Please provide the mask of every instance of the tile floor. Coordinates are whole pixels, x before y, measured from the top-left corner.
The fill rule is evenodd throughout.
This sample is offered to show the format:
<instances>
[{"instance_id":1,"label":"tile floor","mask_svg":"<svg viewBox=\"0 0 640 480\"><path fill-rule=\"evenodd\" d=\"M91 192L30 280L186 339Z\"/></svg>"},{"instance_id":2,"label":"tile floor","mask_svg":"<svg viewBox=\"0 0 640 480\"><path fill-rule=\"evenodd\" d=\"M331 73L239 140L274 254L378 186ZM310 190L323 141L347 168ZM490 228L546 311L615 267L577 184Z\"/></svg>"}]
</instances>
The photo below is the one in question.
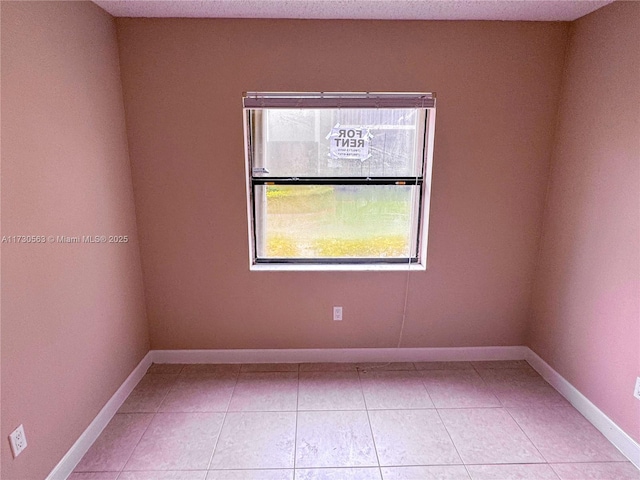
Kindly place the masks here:
<instances>
[{"instance_id":1,"label":"tile floor","mask_svg":"<svg viewBox=\"0 0 640 480\"><path fill-rule=\"evenodd\" d=\"M504 362L439 362L372 364L153 365L76 468L69 480L460 480L537 480L640 479L640 472L524 361Z\"/></svg>"}]
</instances>

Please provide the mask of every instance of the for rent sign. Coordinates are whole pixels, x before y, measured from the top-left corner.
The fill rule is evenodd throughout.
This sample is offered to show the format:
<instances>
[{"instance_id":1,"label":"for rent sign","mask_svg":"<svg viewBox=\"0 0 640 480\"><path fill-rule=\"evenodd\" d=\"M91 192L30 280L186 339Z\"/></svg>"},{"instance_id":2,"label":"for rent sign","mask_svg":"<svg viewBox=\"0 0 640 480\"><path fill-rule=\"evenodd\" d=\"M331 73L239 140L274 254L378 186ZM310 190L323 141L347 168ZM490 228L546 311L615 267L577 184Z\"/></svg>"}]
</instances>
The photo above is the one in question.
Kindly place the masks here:
<instances>
[{"instance_id":1,"label":"for rent sign","mask_svg":"<svg viewBox=\"0 0 640 480\"><path fill-rule=\"evenodd\" d=\"M370 141L372 136L368 128L361 126L348 126L336 124L326 138L330 141L330 157L336 159L357 159L363 161L369 158L371 155L369 151L370 147Z\"/></svg>"}]
</instances>

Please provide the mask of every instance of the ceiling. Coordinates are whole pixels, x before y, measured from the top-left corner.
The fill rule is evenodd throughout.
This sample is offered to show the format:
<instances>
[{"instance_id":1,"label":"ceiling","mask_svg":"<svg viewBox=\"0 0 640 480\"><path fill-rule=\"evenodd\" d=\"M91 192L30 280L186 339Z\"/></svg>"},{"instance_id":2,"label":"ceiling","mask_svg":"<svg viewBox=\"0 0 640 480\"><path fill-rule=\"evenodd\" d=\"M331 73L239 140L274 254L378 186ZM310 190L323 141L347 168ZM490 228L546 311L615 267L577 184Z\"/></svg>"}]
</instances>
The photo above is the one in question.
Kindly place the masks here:
<instances>
[{"instance_id":1,"label":"ceiling","mask_svg":"<svg viewBox=\"0 0 640 480\"><path fill-rule=\"evenodd\" d=\"M178 17L201 18L285 18L308 19L374 19L397 20L477 20L572 21L614 1L612 0L158 0L92 0L112 15L118 17Z\"/></svg>"}]
</instances>

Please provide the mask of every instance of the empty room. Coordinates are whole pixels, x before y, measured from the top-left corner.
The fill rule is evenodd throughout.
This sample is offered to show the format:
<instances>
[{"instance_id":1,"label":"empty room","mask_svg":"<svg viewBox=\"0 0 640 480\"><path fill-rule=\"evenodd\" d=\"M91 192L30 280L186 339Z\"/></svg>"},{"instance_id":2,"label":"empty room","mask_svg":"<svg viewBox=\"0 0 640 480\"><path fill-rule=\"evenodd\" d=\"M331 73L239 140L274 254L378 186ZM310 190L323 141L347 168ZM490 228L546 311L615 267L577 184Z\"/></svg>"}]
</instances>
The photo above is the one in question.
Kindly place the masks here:
<instances>
[{"instance_id":1,"label":"empty room","mask_svg":"<svg viewBox=\"0 0 640 480\"><path fill-rule=\"evenodd\" d=\"M640 1L320 0L180 0L10 1L0 2L1 136L0 420L1 480L640 480Z\"/></svg>"}]
</instances>

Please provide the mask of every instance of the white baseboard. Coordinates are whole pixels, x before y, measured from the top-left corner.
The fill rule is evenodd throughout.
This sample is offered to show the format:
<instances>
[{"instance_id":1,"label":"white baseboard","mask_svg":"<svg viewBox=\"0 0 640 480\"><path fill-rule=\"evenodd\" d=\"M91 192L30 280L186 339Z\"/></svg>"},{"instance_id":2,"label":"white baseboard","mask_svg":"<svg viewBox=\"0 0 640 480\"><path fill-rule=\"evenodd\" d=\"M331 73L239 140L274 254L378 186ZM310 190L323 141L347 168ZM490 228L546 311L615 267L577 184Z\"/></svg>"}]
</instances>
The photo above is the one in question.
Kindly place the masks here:
<instances>
[{"instance_id":1,"label":"white baseboard","mask_svg":"<svg viewBox=\"0 0 640 480\"><path fill-rule=\"evenodd\" d=\"M219 350L151 350L153 362L158 363L292 363L315 362L408 362L431 361L471 361L494 360L524 360L529 348L524 346L501 346L493 347L420 348L358 348L336 349L241 349Z\"/></svg>"},{"instance_id":2,"label":"white baseboard","mask_svg":"<svg viewBox=\"0 0 640 480\"><path fill-rule=\"evenodd\" d=\"M76 466L98 437L135 387L142 378L152 363L152 355L149 351L105 405L86 429L48 476L46 480L64 480L72 473Z\"/></svg>"},{"instance_id":3,"label":"white baseboard","mask_svg":"<svg viewBox=\"0 0 640 480\"><path fill-rule=\"evenodd\" d=\"M640 468L640 445L624 431L579 391L532 350L527 348L526 360L543 378L561 394L592 424L638 468Z\"/></svg>"}]
</instances>

